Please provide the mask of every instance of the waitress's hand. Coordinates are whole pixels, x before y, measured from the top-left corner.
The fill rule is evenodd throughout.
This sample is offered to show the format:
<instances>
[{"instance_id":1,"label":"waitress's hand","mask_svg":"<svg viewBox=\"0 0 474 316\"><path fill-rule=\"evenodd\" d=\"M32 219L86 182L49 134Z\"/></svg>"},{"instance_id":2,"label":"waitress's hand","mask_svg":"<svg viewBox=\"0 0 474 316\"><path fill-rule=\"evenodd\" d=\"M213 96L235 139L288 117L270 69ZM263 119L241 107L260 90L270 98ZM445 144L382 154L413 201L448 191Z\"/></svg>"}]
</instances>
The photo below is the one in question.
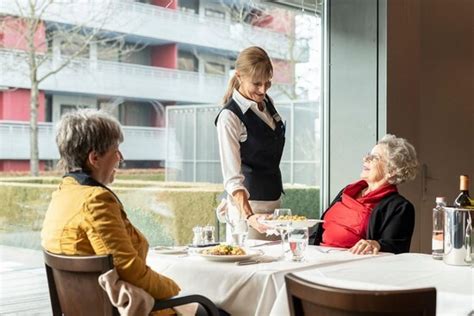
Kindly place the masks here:
<instances>
[{"instance_id":1,"label":"waitress's hand","mask_svg":"<svg viewBox=\"0 0 474 316\"><path fill-rule=\"evenodd\" d=\"M361 239L351 248L349 250L351 253L356 254L372 254L377 255L381 247L379 243L377 241L373 240L367 240Z\"/></svg>"},{"instance_id":2,"label":"waitress's hand","mask_svg":"<svg viewBox=\"0 0 474 316\"><path fill-rule=\"evenodd\" d=\"M251 226L260 233L265 233L269 227L266 225L260 222L261 220L265 219L265 214L252 214L248 219L248 224Z\"/></svg>"},{"instance_id":3,"label":"waitress's hand","mask_svg":"<svg viewBox=\"0 0 474 316\"><path fill-rule=\"evenodd\" d=\"M232 197L234 205L239 209L242 214L243 217L246 218L250 215L254 213L248 201L247 192L244 190L238 190L234 192L233 191Z\"/></svg>"},{"instance_id":4,"label":"waitress's hand","mask_svg":"<svg viewBox=\"0 0 474 316\"><path fill-rule=\"evenodd\" d=\"M258 220L265 215L255 214L254 213L248 201L247 191L243 190L236 190L232 195L234 203L239 209L242 213L243 218L247 219L249 225L251 226L260 233L263 233L269 228Z\"/></svg>"}]
</instances>

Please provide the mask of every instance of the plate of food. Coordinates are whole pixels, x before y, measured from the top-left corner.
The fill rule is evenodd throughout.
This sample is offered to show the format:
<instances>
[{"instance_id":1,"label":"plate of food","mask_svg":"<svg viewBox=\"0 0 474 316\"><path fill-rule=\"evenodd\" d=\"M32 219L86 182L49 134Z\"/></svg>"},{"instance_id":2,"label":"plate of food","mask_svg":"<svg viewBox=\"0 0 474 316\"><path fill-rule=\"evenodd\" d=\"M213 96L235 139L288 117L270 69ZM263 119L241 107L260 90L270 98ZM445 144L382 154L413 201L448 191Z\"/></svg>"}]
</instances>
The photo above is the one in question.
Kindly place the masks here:
<instances>
[{"instance_id":1,"label":"plate of food","mask_svg":"<svg viewBox=\"0 0 474 316\"><path fill-rule=\"evenodd\" d=\"M318 219L308 219L304 216L300 215L290 215L280 216L277 218L273 218L273 215L269 215L261 222L264 224L272 228L281 227L289 225L293 228L301 228L312 227L316 224L325 221Z\"/></svg>"},{"instance_id":2,"label":"plate of food","mask_svg":"<svg viewBox=\"0 0 474 316\"><path fill-rule=\"evenodd\" d=\"M244 260L249 259L253 257L262 255L263 253L262 251L256 250L245 249L241 247L223 244L210 248L201 250L196 254L208 260L213 261L235 262Z\"/></svg>"}]
</instances>

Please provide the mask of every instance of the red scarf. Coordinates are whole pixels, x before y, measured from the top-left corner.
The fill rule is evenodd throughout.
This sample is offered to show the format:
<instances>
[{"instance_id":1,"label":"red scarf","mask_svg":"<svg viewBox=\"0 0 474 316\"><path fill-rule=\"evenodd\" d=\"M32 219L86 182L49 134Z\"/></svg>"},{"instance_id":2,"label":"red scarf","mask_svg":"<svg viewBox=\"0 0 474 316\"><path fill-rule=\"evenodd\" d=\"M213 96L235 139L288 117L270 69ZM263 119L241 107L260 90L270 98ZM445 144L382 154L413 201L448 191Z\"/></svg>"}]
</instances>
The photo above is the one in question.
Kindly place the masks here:
<instances>
[{"instance_id":1,"label":"red scarf","mask_svg":"<svg viewBox=\"0 0 474 316\"><path fill-rule=\"evenodd\" d=\"M369 193L364 196L358 197L359 193L369 185L364 179L359 181L349 185L344 189L341 197L341 201L335 203L326 213L324 217L322 245L346 248L350 248L361 239L365 239L369 220L371 212L382 199L388 195L398 191L396 185L387 184Z\"/></svg>"}]
</instances>

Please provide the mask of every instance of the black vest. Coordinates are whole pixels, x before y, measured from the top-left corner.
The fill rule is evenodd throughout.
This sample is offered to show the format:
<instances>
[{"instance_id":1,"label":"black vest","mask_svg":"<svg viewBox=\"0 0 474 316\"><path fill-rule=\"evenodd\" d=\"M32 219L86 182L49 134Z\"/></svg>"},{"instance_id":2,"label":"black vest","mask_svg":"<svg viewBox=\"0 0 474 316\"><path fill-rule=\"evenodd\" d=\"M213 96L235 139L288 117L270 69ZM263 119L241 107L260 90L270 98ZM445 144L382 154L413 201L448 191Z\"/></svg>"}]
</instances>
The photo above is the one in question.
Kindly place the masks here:
<instances>
[{"instance_id":1,"label":"black vest","mask_svg":"<svg viewBox=\"0 0 474 316\"><path fill-rule=\"evenodd\" d=\"M266 107L276 123L275 131L250 109L244 114L236 102L232 99L222 108L232 111L241 121L247 129L247 137L246 141L240 143L240 153L242 165L242 172L245 178L244 185L250 194L250 200L265 201L275 200L279 199L283 190L281 174L279 166L283 151L285 140L285 126L273 105L267 98L265 101ZM220 111L216 118L215 123L216 125L220 114Z\"/></svg>"}]
</instances>

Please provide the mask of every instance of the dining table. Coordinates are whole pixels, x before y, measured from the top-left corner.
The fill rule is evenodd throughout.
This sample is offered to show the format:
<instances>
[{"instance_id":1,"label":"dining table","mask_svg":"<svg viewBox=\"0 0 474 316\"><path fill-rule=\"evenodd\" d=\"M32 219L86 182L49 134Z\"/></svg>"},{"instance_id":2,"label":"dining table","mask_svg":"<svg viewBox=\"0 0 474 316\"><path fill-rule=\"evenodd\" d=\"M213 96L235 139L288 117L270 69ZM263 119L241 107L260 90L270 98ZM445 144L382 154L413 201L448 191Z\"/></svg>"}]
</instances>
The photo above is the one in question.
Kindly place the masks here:
<instances>
[{"instance_id":1,"label":"dining table","mask_svg":"<svg viewBox=\"0 0 474 316\"><path fill-rule=\"evenodd\" d=\"M191 249L186 253L173 253L165 254L161 251L156 251L151 247L147 257L147 264L155 271L173 279L182 289L181 294L200 294L206 296L220 308L233 315L269 315L274 307L278 295L284 287L284 275L288 273L358 261L367 261L373 259L374 255L354 255L345 249L316 246L307 246L304 262L296 262L283 255L283 250L280 243L257 240L247 240L247 249L251 252L259 252L258 260L245 265L240 265L236 262L228 261L224 258L207 257L201 254L199 250ZM376 257L393 256L386 253L377 255Z\"/></svg>"},{"instance_id":2,"label":"dining table","mask_svg":"<svg viewBox=\"0 0 474 316\"><path fill-rule=\"evenodd\" d=\"M474 270L472 266L457 266L445 264L442 260L434 260L431 255L416 253L406 253L392 256L372 256L371 260L345 262L337 265L314 266L304 270L293 272L296 276L308 281L341 288L363 290L399 290L432 287L436 288L436 315L470 316L474 315ZM276 316L290 315L289 311L286 287L281 287L270 314Z\"/></svg>"}]
</instances>

